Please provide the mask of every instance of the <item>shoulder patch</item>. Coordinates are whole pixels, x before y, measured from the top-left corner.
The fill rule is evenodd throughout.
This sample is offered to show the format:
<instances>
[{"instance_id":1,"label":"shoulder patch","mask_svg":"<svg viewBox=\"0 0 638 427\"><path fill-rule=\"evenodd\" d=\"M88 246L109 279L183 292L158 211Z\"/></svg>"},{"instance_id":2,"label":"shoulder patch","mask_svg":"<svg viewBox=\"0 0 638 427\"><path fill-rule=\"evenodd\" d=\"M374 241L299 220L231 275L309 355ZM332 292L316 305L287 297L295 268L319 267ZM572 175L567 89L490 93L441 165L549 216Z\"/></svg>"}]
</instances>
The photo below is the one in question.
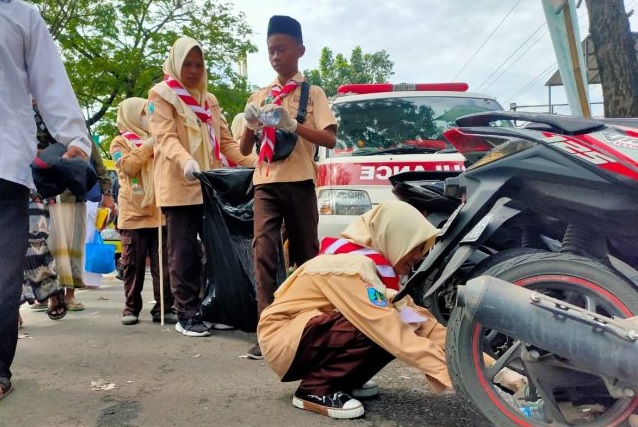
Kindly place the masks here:
<instances>
[{"instance_id":1,"label":"shoulder patch","mask_svg":"<svg viewBox=\"0 0 638 427\"><path fill-rule=\"evenodd\" d=\"M376 306L381 307L386 307L388 306L388 302L386 298L383 294L373 287L371 286L367 286L367 292L370 302Z\"/></svg>"}]
</instances>

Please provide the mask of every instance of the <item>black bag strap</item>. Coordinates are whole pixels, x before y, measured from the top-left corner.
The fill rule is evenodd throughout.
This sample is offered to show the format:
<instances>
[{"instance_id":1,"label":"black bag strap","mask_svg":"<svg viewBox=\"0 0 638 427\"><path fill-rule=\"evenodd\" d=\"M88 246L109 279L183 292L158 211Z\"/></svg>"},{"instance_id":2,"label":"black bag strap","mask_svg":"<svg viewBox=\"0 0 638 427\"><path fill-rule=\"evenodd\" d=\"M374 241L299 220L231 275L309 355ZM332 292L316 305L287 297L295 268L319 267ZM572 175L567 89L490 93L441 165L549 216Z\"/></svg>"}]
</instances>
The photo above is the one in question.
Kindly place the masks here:
<instances>
[{"instance_id":1,"label":"black bag strap","mask_svg":"<svg viewBox=\"0 0 638 427\"><path fill-rule=\"evenodd\" d=\"M309 96L310 84L304 81L302 82L298 113L296 119L299 124L304 124L305 118L307 111L307 105Z\"/></svg>"}]
</instances>

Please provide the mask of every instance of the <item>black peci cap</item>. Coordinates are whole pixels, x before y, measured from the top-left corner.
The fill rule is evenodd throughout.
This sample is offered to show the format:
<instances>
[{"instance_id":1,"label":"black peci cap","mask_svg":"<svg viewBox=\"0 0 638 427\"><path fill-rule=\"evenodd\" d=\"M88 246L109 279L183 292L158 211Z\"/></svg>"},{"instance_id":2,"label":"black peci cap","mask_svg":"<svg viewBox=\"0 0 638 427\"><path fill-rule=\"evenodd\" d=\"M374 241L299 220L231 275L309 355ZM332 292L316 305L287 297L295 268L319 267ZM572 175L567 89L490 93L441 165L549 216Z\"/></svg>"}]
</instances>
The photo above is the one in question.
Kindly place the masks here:
<instances>
[{"instance_id":1,"label":"black peci cap","mask_svg":"<svg viewBox=\"0 0 638 427\"><path fill-rule=\"evenodd\" d=\"M292 17L279 15L275 15L270 18L268 25L267 34L267 38L273 35L279 34L283 34L291 36L297 40L301 44L303 44L302 32L300 23Z\"/></svg>"}]
</instances>

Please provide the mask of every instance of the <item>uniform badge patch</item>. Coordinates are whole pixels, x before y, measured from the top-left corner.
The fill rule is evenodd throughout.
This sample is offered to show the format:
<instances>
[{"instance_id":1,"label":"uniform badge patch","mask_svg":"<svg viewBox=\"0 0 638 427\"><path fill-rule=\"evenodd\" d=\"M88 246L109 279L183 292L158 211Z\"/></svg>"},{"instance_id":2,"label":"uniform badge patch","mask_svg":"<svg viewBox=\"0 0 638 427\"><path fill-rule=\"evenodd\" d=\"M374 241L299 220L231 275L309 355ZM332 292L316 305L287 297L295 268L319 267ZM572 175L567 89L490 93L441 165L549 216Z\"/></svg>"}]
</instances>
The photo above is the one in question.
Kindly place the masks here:
<instances>
[{"instance_id":1,"label":"uniform badge patch","mask_svg":"<svg viewBox=\"0 0 638 427\"><path fill-rule=\"evenodd\" d=\"M388 302L384 294L383 294L373 287L372 286L368 286L367 288L367 292L369 300L376 306L381 307L386 307L388 306Z\"/></svg>"}]
</instances>

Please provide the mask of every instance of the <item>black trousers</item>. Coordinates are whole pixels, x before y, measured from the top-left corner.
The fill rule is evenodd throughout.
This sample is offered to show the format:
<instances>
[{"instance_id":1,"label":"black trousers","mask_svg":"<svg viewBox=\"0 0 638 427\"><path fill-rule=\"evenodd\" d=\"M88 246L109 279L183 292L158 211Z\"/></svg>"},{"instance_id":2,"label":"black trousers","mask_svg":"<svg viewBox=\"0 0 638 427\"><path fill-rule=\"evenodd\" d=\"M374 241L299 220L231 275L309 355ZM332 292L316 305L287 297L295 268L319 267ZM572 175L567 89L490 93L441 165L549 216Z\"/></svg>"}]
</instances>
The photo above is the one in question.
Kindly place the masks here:
<instances>
[{"instance_id":1,"label":"black trousers","mask_svg":"<svg viewBox=\"0 0 638 427\"><path fill-rule=\"evenodd\" d=\"M10 367L14 359L18 337L18 321L20 298L22 293L23 275L25 263L25 255L28 244L29 218L28 213L29 191L27 187L0 178L0 259L2 263L0 270L0 377L11 377Z\"/></svg>"},{"instance_id":2,"label":"black trousers","mask_svg":"<svg viewBox=\"0 0 638 427\"><path fill-rule=\"evenodd\" d=\"M292 364L282 381L290 381L301 380L299 391L320 395L324 395L339 391L348 392L362 385L377 373L395 357L379 346L357 329L340 313L336 311L331 311L315 317L310 320L305 328Z\"/></svg>"},{"instance_id":3,"label":"black trousers","mask_svg":"<svg viewBox=\"0 0 638 427\"><path fill-rule=\"evenodd\" d=\"M150 268L154 294L155 304L151 311L151 315L161 315L161 306L159 262L159 237L157 228L144 228L140 229L120 230L122 240L123 250L121 262L123 267L123 277L125 293L125 307L122 315L132 314L138 317L143 307L142 295L147 256L150 260ZM166 239L166 231L164 227L162 237L163 237L162 256L164 306L165 312L169 312L174 303L174 299L170 286L170 280Z\"/></svg>"},{"instance_id":4,"label":"black trousers","mask_svg":"<svg viewBox=\"0 0 638 427\"><path fill-rule=\"evenodd\" d=\"M258 309L258 316L274 300L273 295L278 286L277 279L277 274L279 255L277 250L281 237L282 224L284 220L289 244L289 263L300 265L318 254L319 248L317 225L318 225L318 209L314 183L309 180L300 182L263 184L255 187L254 200L254 252L255 274Z\"/></svg>"},{"instance_id":5,"label":"black trousers","mask_svg":"<svg viewBox=\"0 0 638 427\"><path fill-rule=\"evenodd\" d=\"M197 237L202 235L203 225L203 205L192 205L188 206L161 207L166 219L168 263L169 276L174 298L174 305L179 319L184 320L194 316L199 313L201 301L200 293L202 288L201 279L202 262Z\"/></svg>"}]
</instances>

